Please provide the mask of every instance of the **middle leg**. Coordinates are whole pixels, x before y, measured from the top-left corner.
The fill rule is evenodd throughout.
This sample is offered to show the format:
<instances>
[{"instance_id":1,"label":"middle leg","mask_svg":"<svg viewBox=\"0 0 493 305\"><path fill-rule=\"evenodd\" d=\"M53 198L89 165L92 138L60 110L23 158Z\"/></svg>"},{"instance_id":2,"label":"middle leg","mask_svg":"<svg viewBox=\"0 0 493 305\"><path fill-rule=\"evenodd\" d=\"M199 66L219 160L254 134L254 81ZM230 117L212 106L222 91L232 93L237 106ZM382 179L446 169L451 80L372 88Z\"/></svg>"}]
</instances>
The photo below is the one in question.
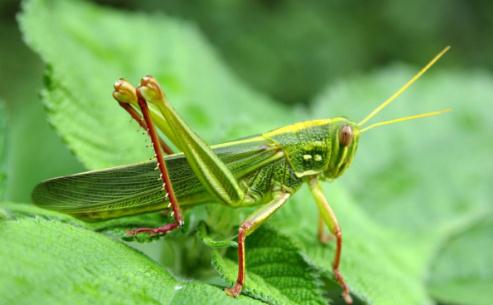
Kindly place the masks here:
<instances>
[{"instance_id":1,"label":"middle leg","mask_svg":"<svg viewBox=\"0 0 493 305\"><path fill-rule=\"evenodd\" d=\"M352 297L351 299L349 288L344 279L339 269L342 249L342 232L339 225L335 215L323 193L318 179L314 176L309 182L310 189L318 206L320 212L322 217L329 229L331 233L335 236L336 240L336 249L334 257L332 264L332 270L335 278L343 290L342 296L347 304L352 304Z\"/></svg>"},{"instance_id":2,"label":"middle leg","mask_svg":"<svg viewBox=\"0 0 493 305\"><path fill-rule=\"evenodd\" d=\"M240 294L245 281L245 238L252 233L286 202L291 195L288 193L282 192L277 194L271 202L261 207L250 215L240 226L238 236L238 272L237 279L233 287L225 289L226 294L235 297Z\"/></svg>"},{"instance_id":3,"label":"middle leg","mask_svg":"<svg viewBox=\"0 0 493 305\"><path fill-rule=\"evenodd\" d=\"M317 237L320 243L326 245L324 244L328 244L333 238L333 236L326 233L325 229L325 225L324 220L322 216L322 212L320 210L319 213L318 220L317 233Z\"/></svg>"}]
</instances>

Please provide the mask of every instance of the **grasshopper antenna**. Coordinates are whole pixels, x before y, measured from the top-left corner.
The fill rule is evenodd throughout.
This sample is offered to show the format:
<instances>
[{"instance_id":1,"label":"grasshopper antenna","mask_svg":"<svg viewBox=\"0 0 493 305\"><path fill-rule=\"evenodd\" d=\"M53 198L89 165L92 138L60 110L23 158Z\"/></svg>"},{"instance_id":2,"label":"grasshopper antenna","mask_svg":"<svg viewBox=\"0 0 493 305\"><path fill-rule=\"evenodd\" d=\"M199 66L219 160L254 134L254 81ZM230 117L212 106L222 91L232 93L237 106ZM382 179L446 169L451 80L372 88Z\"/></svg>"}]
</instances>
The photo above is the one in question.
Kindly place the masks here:
<instances>
[{"instance_id":1,"label":"grasshopper antenna","mask_svg":"<svg viewBox=\"0 0 493 305\"><path fill-rule=\"evenodd\" d=\"M369 130L380 126L389 125L405 121L412 120L429 117L435 116L448 112L452 111L452 109L450 108L439 110L420 114L412 115L394 119L391 120L378 122L370 125L360 130L361 133L365 132Z\"/></svg>"},{"instance_id":2,"label":"grasshopper antenna","mask_svg":"<svg viewBox=\"0 0 493 305\"><path fill-rule=\"evenodd\" d=\"M417 73L397 91L383 102L371 112L361 121L357 124L360 126L364 125L366 123L376 115L383 109L391 103L404 92L417 80L430 68L450 49L450 46L447 46L437 55L429 62ZM396 119L401 121L406 120L420 118L416 116L426 117L431 116L431 113L427 113L421 115L411 116L406 118ZM377 126L395 123L394 120L386 122L382 122ZM445 111L438 111L440 113L434 112L433 113L434 116ZM363 130L370 130L369 126ZM376 126L370 125L374 127L378 127Z\"/></svg>"}]
</instances>

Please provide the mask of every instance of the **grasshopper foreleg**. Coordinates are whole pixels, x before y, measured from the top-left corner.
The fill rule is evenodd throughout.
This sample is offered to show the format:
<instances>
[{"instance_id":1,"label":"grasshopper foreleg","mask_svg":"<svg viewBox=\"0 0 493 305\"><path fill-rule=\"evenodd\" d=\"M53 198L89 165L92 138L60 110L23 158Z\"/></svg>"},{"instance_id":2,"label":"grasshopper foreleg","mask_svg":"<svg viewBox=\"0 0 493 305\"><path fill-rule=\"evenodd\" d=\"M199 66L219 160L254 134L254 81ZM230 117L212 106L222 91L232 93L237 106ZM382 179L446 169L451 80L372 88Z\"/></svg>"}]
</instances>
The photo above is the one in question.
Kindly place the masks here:
<instances>
[{"instance_id":1,"label":"grasshopper foreleg","mask_svg":"<svg viewBox=\"0 0 493 305\"><path fill-rule=\"evenodd\" d=\"M224 289L228 295L235 297L240 294L245 281L245 238L252 233L286 202L291 194L282 192L275 196L271 202L261 207L250 215L240 226L238 236L238 272L237 279L233 287Z\"/></svg>"},{"instance_id":2,"label":"grasshopper foreleg","mask_svg":"<svg viewBox=\"0 0 493 305\"><path fill-rule=\"evenodd\" d=\"M336 248L334 258L332 264L332 268L334 276L336 280L343 289L342 295L346 303L350 304L352 303L352 299L350 295L349 288L346 283L342 275L339 270L342 247L342 233L339 225L335 215L323 193L318 180L315 176L309 183L310 189L318 206L319 210L324 221L328 227L331 233L335 236L336 240Z\"/></svg>"}]
</instances>

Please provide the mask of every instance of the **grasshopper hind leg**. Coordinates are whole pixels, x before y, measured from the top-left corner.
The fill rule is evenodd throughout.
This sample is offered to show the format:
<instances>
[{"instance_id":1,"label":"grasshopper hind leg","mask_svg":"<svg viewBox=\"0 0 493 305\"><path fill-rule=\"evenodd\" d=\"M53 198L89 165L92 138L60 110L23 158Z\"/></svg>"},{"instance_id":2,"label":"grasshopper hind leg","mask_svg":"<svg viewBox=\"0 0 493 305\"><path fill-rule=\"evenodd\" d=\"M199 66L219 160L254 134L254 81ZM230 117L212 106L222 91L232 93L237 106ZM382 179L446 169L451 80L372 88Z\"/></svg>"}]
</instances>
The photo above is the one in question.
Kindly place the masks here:
<instances>
[{"instance_id":1,"label":"grasshopper hind leg","mask_svg":"<svg viewBox=\"0 0 493 305\"><path fill-rule=\"evenodd\" d=\"M119 102L119 105L138 123L140 127L147 131L147 125L143 119L131 105L131 104L127 103ZM159 139L160 145L163 151L168 155L173 154L173 151L160 136Z\"/></svg>"},{"instance_id":2,"label":"grasshopper hind leg","mask_svg":"<svg viewBox=\"0 0 493 305\"><path fill-rule=\"evenodd\" d=\"M134 236L141 233L147 233L152 236L157 235L163 235L168 233L179 227L179 224L175 222L176 223L166 224L165 225L155 228L140 228L134 229L127 231L127 235L132 236Z\"/></svg>"},{"instance_id":3,"label":"grasshopper hind leg","mask_svg":"<svg viewBox=\"0 0 493 305\"><path fill-rule=\"evenodd\" d=\"M332 269L335 279L339 284L343 290L342 297L347 304L352 304L353 301L350 295L350 289L339 269L342 249L342 233L335 215L323 193L321 187L317 178L312 178L309 182L310 189L318 206L320 214L330 231L334 236L336 240L336 245L335 254L332 263Z\"/></svg>"},{"instance_id":4,"label":"grasshopper hind leg","mask_svg":"<svg viewBox=\"0 0 493 305\"><path fill-rule=\"evenodd\" d=\"M166 224L157 228L139 228L128 231L126 235L133 236L140 233L147 233L151 235L163 235L176 229L183 225L183 219L180 207L176 198L168 172L163 155L163 151L167 153L172 152L169 148L158 135L152 120L147 102L142 96L139 90L135 90L131 85L121 79L115 85L115 92L113 95L119 102L122 107L138 122L140 126L146 130L151 140L157 163L163 185L163 189L166 193L162 200L169 199L169 206L172 210L172 214L176 222L170 224ZM128 101L137 98L137 104L142 114L142 117L133 109Z\"/></svg>"}]
</instances>

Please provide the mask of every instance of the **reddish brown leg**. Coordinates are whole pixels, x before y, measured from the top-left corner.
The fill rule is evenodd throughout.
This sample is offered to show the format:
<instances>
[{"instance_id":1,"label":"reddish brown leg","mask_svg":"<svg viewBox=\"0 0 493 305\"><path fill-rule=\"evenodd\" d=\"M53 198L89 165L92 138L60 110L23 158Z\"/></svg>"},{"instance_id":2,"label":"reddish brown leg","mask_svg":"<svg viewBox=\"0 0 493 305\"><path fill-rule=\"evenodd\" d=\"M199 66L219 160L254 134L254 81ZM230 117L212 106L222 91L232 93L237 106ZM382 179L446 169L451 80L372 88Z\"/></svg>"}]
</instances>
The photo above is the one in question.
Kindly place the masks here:
<instances>
[{"instance_id":1,"label":"reddish brown leg","mask_svg":"<svg viewBox=\"0 0 493 305\"><path fill-rule=\"evenodd\" d=\"M179 227L179 223L172 223L170 224L166 224L160 227L154 228L140 228L134 229L127 231L127 235L132 236L136 235L140 233L148 233L151 235L163 235L174 230L175 229Z\"/></svg>"},{"instance_id":2,"label":"reddish brown leg","mask_svg":"<svg viewBox=\"0 0 493 305\"><path fill-rule=\"evenodd\" d=\"M183 225L183 220L180 208L174 192L163 155L160 147L159 140L156 130L150 116L149 109L147 103L138 90L137 91L137 96L138 104L143 115L144 123L147 131L151 140L156 157L158 167L160 171L163 185L168 197L174 215L175 223L171 224L167 224L157 228L140 228L129 231L128 234L133 235L140 233L148 233L152 235L160 234L165 234Z\"/></svg>"},{"instance_id":3,"label":"reddish brown leg","mask_svg":"<svg viewBox=\"0 0 493 305\"><path fill-rule=\"evenodd\" d=\"M342 233L336 217L333 211L323 193L317 178L312 178L309 183L311 191L317 204L322 217L324 221L329 228L330 232L335 236L336 240L336 249L334 257L332 264L332 268L334 276L336 280L342 288L343 290L342 296L347 304L352 304L352 299L350 295L350 291L344 279L339 270L341 256L342 246Z\"/></svg>"},{"instance_id":4,"label":"reddish brown leg","mask_svg":"<svg viewBox=\"0 0 493 305\"><path fill-rule=\"evenodd\" d=\"M245 242L246 234L247 230L251 227L252 224L248 222L244 222L239 228L238 241L238 270L237 279L233 287L225 289L226 294L231 296L236 297L240 294L245 280Z\"/></svg>"},{"instance_id":5,"label":"reddish brown leg","mask_svg":"<svg viewBox=\"0 0 493 305\"><path fill-rule=\"evenodd\" d=\"M336 238L336 251L332 265L332 269L336 280L340 285L343 289L343 293L342 295L346 303L352 304L352 299L349 294L349 288L345 282L345 281L339 270L341 254L342 246L342 233L338 224L337 224L333 232Z\"/></svg>"},{"instance_id":6,"label":"reddish brown leg","mask_svg":"<svg viewBox=\"0 0 493 305\"><path fill-rule=\"evenodd\" d=\"M129 113L130 115L143 129L147 131L147 127L145 122L142 118L138 113L129 103L119 102L119 105ZM167 145L161 137L158 137L160 145L164 152L168 155L173 154L173 150Z\"/></svg>"},{"instance_id":7,"label":"reddish brown leg","mask_svg":"<svg viewBox=\"0 0 493 305\"><path fill-rule=\"evenodd\" d=\"M245 281L245 238L249 235L264 222L288 200L290 194L286 193L280 193L269 203L261 207L252 213L241 225L239 229L238 240L238 272L237 279L233 287L225 289L226 294L235 297L240 294Z\"/></svg>"}]
</instances>

